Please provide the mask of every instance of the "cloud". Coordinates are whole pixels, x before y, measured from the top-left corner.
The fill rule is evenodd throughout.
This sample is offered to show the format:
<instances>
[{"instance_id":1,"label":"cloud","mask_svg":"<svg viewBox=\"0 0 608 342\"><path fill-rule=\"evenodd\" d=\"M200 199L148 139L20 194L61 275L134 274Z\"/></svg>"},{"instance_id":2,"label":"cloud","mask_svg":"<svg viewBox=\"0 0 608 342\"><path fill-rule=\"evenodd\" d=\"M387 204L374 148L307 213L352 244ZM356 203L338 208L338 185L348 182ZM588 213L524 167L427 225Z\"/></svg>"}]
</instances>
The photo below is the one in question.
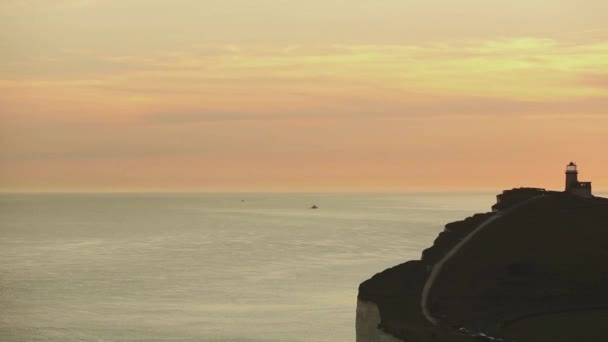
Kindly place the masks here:
<instances>
[{"instance_id":1,"label":"cloud","mask_svg":"<svg viewBox=\"0 0 608 342\"><path fill-rule=\"evenodd\" d=\"M345 89L353 92L374 94L375 90L392 89L450 95L456 94L469 95L474 93L484 97L513 97L523 99L532 99L567 96L592 96L601 94L591 88L579 88L575 81L583 73L608 71L608 43L564 44L548 39L523 38L497 41L475 41L425 45L338 45L326 47L269 48L223 47L208 47L198 50L160 53L152 56L112 56L103 58L109 63L122 65L118 71L125 82L147 80L139 83L149 85L180 83L180 88L198 88L201 84L210 83L219 90L228 85L234 88L255 86L313 92Z\"/></svg>"},{"instance_id":2,"label":"cloud","mask_svg":"<svg viewBox=\"0 0 608 342\"><path fill-rule=\"evenodd\" d=\"M217 112L205 110L186 112L158 112L138 115L138 119L141 123L151 125L181 125L227 123L247 124L249 122L312 121L317 122L325 120L337 121L342 120L350 121L355 120L437 120L441 121L450 120L517 118L542 119L576 118L597 119L608 118L605 114L605 109L608 105L608 97L603 97L579 99L567 99L552 101L529 101L495 98L467 97L443 97L428 101L413 103L385 103L354 99L345 102L351 104L339 107L319 109L315 111L306 112L295 109L278 112Z\"/></svg>"},{"instance_id":3,"label":"cloud","mask_svg":"<svg viewBox=\"0 0 608 342\"><path fill-rule=\"evenodd\" d=\"M237 113L215 113L194 112L190 113L154 113L142 115L139 116L141 122L147 124L181 124L204 123L210 123L236 121L257 121L278 120L286 117L276 114Z\"/></svg>"},{"instance_id":4,"label":"cloud","mask_svg":"<svg viewBox=\"0 0 608 342\"><path fill-rule=\"evenodd\" d=\"M5 13L16 12L20 13L26 11L33 11L53 9L72 8L80 8L89 7L95 5L100 1L96 0L55 0L51 1L43 0L3 0L0 7Z\"/></svg>"},{"instance_id":5,"label":"cloud","mask_svg":"<svg viewBox=\"0 0 608 342\"><path fill-rule=\"evenodd\" d=\"M305 120L353 118L406 118L436 117L565 114L573 113L588 114L600 113L605 108L608 42L566 43L549 39L522 37L523 38L479 41L459 41L413 45L369 45L283 46L201 45L149 54L69 54L65 67L79 65L68 77L60 66L61 58L51 63L42 58L23 61L8 79L0 80L0 105L16 113L46 113L49 117L61 112L103 119L124 115L148 124L178 124L212 122L266 120Z\"/></svg>"},{"instance_id":6,"label":"cloud","mask_svg":"<svg viewBox=\"0 0 608 342\"><path fill-rule=\"evenodd\" d=\"M608 90L608 72L604 73L592 73L584 74L579 77L580 85L585 87L598 88Z\"/></svg>"}]
</instances>

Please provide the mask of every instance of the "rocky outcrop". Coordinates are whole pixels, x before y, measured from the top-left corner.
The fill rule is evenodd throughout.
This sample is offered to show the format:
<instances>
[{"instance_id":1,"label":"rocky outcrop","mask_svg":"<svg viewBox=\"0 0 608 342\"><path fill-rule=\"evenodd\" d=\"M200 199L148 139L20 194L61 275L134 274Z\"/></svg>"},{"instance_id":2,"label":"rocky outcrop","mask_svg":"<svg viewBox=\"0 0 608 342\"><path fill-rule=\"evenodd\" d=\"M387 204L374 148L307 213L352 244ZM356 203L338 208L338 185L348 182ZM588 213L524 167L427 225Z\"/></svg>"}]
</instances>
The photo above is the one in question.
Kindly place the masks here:
<instances>
[{"instance_id":1,"label":"rocky outcrop","mask_svg":"<svg viewBox=\"0 0 608 342\"><path fill-rule=\"evenodd\" d=\"M593 328L590 324L608 323L608 294L604 290L608 283L608 231L608 200L600 198L583 198L541 189L524 188L505 191L497 197L498 203L492 207L493 212L478 214L461 221L448 224L431 247L423 251L421 260L409 261L377 274L359 286L356 327L358 342L381 341L433 341L512 340L525 341L532 337L537 341L568 341L582 339L563 331L553 333L561 320L580 322L580 330L589 334ZM476 228L489 220L487 227L479 231L446 262L430 291L428 308L439 321L436 326L421 314L421 293L425 283L435 264Z\"/></svg>"},{"instance_id":2,"label":"rocky outcrop","mask_svg":"<svg viewBox=\"0 0 608 342\"><path fill-rule=\"evenodd\" d=\"M540 188L516 188L518 189L507 190L503 191L502 194L497 195L497 203L492 206L492 210L494 212L506 209L512 206L525 201L532 198L544 194L555 193L557 192L549 192L544 189Z\"/></svg>"}]
</instances>

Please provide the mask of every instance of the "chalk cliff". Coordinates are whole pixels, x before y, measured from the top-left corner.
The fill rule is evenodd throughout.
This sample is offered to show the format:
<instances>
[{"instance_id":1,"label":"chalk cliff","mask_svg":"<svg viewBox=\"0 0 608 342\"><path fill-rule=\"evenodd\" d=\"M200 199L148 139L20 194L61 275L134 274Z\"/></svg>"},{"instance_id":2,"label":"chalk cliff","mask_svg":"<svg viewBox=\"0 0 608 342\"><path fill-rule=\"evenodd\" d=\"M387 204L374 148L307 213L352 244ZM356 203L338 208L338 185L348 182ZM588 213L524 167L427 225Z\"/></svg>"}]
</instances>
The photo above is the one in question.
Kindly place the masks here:
<instances>
[{"instance_id":1,"label":"chalk cliff","mask_svg":"<svg viewBox=\"0 0 608 342\"><path fill-rule=\"evenodd\" d=\"M608 323L608 250L608 200L596 197L584 198L563 193L531 188L507 190L498 196L492 212L477 214L462 221L447 224L430 248L424 251L420 260L410 261L379 273L359 285L356 326L358 342L439 341L568 341L606 340L602 326Z\"/></svg>"}]
</instances>

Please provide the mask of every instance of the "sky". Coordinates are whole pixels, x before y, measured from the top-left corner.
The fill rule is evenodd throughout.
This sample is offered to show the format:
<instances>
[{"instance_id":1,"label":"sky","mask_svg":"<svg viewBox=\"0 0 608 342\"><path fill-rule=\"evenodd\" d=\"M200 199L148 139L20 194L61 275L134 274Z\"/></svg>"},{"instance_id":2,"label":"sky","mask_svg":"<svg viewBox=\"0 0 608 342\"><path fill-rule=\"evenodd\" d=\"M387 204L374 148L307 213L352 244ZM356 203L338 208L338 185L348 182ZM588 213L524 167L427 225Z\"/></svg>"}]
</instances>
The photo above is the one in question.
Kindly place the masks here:
<instances>
[{"instance_id":1,"label":"sky","mask_svg":"<svg viewBox=\"0 0 608 342\"><path fill-rule=\"evenodd\" d=\"M508 1L474 0L306 0L2 0L0 8L0 191L429 191L494 190L526 186L562 189L565 165L572 160L579 164L580 179L592 181L595 189L608 191L608 2L604 0L512 0Z\"/></svg>"}]
</instances>

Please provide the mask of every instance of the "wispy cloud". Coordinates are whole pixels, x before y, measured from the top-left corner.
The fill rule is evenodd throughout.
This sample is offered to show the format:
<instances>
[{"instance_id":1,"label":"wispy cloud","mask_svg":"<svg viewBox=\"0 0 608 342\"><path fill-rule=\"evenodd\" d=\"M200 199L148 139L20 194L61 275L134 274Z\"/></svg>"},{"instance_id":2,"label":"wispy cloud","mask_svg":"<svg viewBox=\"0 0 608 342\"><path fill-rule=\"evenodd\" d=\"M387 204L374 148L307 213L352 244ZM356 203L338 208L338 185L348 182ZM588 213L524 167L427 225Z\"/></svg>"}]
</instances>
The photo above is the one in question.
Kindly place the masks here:
<instances>
[{"instance_id":1,"label":"wispy cloud","mask_svg":"<svg viewBox=\"0 0 608 342\"><path fill-rule=\"evenodd\" d=\"M369 120L433 120L437 121L499 118L558 119L574 118L587 119L608 119L605 113L605 109L608 105L608 96L592 98L530 101L496 98L464 97L454 98L435 98L435 101L429 101L414 103L390 103L358 100L354 99L350 102L351 106L344 106L337 108L319 108L315 111L305 112L296 109L277 112L221 112L205 110L194 110L187 112L155 112L138 115L138 122L151 125L177 125L210 124L233 122L243 124L250 122L307 121L317 122L325 120L338 121Z\"/></svg>"},{"instance_id":2,"label":"wispy cloud","mask_svg":"<svg viewBox=\"0 0 608 342\"><path fill-rule=\"evenodd\" d=\"M87 57L92 69L87 74L95 74L95 68L105 71L95 76L101 79L112 78L119 81L115 88L160 87L183 90L198 89L211 81L216 89L226 92L239 92L255 83L259 89L267 87L269 93L276 89L318 92L346 89L364 94L379 95L389 89L452 95L456 94L529 99L566 96L590 96L602 94L594 87L583 87L576 81L583 74L608 72L608 43L571 44L547 39L522 38L490 41L471 41L424 45L340 45L321 47L294 47L258 48L238 46L207 46L177 51L168 51L146 56L124 55ZM30 62L38 69L44 68L44 62Z\"/></svg>"},{"instance_id":3,"label":"wispy cloud","mask_svg":"<svg viewBox=\"0 0 608 342\"><path fill-rule=\"evenodd\" d=\"M24 11L39 10L47 10L50 8L60 9L61 8L80 8L89 7L98 3L100 0L55 0L51 1L41 0L3 0L0 7L4 12L5 14L9 12L16 11L20 12Z\"/></svg>"},{"instance_id":4,"label":"wispy cloud","mask_svg":"<svg viewBox=\"0 0 608 342\"><path fill-rule=\"evenodd\" d=\"M580 75L580 86L584 87L588 87L604 89L608 94L608 72L604 72L602 73L588 73Z\"/></svg>"},{"instance_id":5,"label":"wispy cloud","mask_svg":"<svg viewBox=\"0 0 608 342\"><path fill-rule=\"evenodd\" d=\"M139 117L141 122L147 124L181 124L204 123L226 122L233 121L261 121L278 120L286 118L287 115L271 114L245 113L239 113L229 112L219 113L215 112L209 113L202 112L176 113L162 112L164 113L153 113L141 115Z\"/></svg>"}]
</instances>

